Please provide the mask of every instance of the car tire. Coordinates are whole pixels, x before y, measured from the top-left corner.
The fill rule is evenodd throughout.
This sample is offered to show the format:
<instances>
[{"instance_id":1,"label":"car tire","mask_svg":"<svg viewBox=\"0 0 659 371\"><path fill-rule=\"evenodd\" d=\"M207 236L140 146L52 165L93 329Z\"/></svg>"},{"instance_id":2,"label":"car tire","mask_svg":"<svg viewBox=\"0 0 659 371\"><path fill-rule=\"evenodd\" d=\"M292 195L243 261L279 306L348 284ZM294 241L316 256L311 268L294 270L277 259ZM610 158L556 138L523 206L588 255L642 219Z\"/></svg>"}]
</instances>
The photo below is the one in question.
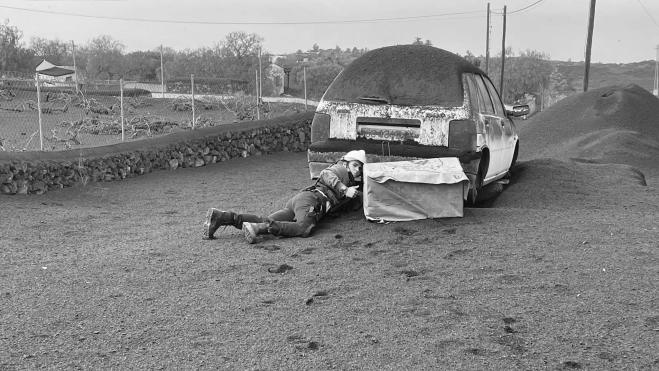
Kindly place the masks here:
<instances>
[{"instance_id":1,"label":"car tire","mask_svg":"<svg viewBox=\"0 0 659 371\"><path fill-rule=\"evenodd\" d=\"M475 184L473 190L471 187L468 191L468 195L466 201L468 205L476 205L478 196L478 191L482 186L485 172L487 171L483 169L483 163L482 159L479 163L478 170L476 176Z\"/></svg>"}]
</instances>

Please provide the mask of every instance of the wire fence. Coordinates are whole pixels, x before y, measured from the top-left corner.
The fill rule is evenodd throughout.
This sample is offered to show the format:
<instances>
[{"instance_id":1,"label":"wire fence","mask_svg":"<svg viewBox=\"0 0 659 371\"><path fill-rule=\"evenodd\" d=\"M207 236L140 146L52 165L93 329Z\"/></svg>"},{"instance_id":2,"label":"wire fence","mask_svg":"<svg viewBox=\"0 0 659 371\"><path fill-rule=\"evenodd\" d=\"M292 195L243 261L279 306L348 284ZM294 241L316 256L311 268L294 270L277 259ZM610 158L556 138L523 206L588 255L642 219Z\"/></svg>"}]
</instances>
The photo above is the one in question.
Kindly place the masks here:
<instances>
[{"instance_id":1,"label":"wire fence","mask_svg":"<svg viewBox=\"0 0 659 371\"><path fill-rule=\"evenodd\" d=\"M159 82L154 83L131 81L87 81L83 83L46 77L36 74L31 78L0 75L0 151L53 151L102 146L138 140L176 132L249 120L272 118L306 111L312 103L304 100L258 97L245 91L238 82L234 81L220 89L202 79L203 83L196 83L194 75L186 79L178 79L168 84L164 90Z\"/></svg>"}]
</instances>

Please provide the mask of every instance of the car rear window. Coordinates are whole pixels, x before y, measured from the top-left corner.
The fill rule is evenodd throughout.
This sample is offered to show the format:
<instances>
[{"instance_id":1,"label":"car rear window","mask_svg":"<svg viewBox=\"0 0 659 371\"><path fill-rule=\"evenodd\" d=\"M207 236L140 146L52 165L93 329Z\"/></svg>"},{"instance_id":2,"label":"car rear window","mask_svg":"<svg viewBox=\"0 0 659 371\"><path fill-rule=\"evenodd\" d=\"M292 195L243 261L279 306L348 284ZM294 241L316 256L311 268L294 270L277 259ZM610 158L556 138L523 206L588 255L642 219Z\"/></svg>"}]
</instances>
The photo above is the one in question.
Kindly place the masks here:
<instances>
[{"instance_id":1,"label":"car rear window","mask_svg":"<svg viewBox=\"0 0 659 371\"><path fill-rule=\"evenodd\" d=\"M458 107L463 106L464 96L464 88L462 84L462 73L466 72L483 73L480 69L458 56L447 51L435 47L414 45L399 45L378 49L368 52L351 63L340 73L325 93L323 100L355 103L388 104L407 106L425 106ZM372 98L365 100L359 98Z\"/></svg>"}]
</instances>

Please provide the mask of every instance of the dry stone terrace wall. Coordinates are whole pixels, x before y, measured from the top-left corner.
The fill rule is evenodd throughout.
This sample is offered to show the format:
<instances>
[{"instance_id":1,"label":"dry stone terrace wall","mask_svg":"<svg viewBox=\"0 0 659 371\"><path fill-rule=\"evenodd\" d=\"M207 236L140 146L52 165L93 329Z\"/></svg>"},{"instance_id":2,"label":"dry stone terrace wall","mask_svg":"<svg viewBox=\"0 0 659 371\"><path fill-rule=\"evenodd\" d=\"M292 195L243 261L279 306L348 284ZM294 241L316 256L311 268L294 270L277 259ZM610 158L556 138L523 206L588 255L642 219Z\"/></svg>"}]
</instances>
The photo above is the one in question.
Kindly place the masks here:
<instances>
[{"instance_id":1,"label":"dry stone terrace wall","mask_svg":"<svg viewBox=\"0 0 659 371\"><path fill-rule=\"evenodd\" d=\"M198 167L211 163L226 161L232 158L263 155L283 151L305 151L310 143L310 126L313 112L261 121L246 122L203 128L198 130L175 133L160 137L109 146L57 152L0 152L0 194L42 194L53 190L89 182L102 182L119 180L149 173L158 170L174 170L179 168Z\"/></svg>"}]
</instances>

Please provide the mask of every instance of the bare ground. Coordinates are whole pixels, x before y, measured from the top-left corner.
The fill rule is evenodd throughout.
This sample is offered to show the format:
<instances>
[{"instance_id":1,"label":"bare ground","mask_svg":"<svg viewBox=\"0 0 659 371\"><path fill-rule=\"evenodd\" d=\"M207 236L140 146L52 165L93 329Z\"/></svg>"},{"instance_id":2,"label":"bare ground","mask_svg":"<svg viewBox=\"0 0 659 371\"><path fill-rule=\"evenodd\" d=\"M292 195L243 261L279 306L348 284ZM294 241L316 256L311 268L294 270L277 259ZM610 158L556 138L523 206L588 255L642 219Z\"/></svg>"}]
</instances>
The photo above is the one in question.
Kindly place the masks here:
<instances>
[{"instance_id":1,"label":"bare ground","mask_svg":"<svg viewBox=\"0 0 659 371\"><path fill-rule=\"evenodd\" d=\"M324 221L309 239L265 238L256 245L247 245L239 230L228 228L212 241L201 240L201 227L207 207L266 214L281 207L289 197L309 183L305 153L284 153L239 159L200 168L155 173L121 182L92 184L36 196L0 196L0 370L55 369L399 370L403 369L488 370L659 370L659 249L657 177L647 179L627 165L601 165L545 159L520 161L506 190L487 207L465 209L465 217L386 224L368 223L360 212Z\"/></svg>"}]
</instances>

